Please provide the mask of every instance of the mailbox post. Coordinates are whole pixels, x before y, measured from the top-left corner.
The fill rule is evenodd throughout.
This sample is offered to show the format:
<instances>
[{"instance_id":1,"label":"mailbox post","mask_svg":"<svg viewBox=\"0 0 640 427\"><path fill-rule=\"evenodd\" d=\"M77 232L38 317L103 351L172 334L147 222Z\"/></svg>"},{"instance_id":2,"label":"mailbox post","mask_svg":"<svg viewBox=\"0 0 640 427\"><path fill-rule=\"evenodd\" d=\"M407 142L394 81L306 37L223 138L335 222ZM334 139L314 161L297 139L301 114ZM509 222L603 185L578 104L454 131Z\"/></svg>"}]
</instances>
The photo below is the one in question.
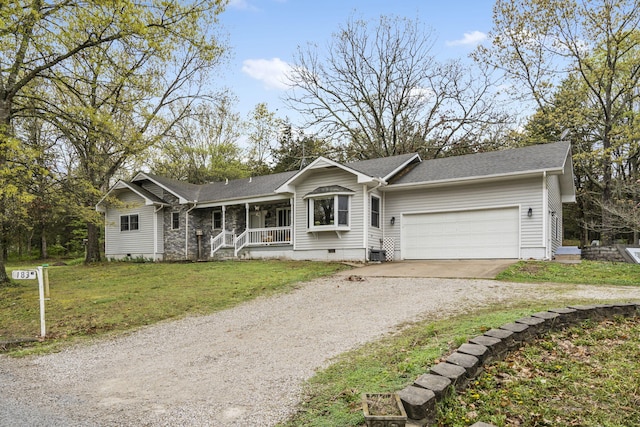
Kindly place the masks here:
<instances>
[{"instance_id":1,"label":"mailbox post","mask_svg":"<svg viewBox=\"0 0 640 427\"><path fill-rule=\"evenodd\" d=\"M14 270L12 273L12 278L16 280L32 280L37 279L39 286L40 319L41 329L41 333L40 335L43 339L46 335L45 310L45 290L44 269L42 266L38 266L35 270Z\"/></svg>"}]
</instances>

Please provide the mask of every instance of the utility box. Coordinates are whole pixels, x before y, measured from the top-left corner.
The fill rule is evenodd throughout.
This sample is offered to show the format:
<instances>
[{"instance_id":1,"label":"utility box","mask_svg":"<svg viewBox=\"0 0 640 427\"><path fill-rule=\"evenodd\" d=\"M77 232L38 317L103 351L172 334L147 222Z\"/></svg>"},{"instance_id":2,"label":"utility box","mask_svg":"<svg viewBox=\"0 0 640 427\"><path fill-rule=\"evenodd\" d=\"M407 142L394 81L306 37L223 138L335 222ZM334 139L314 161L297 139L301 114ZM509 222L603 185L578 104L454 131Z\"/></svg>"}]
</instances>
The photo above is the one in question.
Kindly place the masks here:
<instances>
[{"instance_id":1,"label":"utility box","mask_svg":"<svg viewBox=\"0 0 640 427\"><path fill-rule=\"evenodd\" d=\"M369 261L374 262L382 262L386 261L386 252L385 250L377 249L370 249L369 256Z\"/></svg>"}]
</instances>

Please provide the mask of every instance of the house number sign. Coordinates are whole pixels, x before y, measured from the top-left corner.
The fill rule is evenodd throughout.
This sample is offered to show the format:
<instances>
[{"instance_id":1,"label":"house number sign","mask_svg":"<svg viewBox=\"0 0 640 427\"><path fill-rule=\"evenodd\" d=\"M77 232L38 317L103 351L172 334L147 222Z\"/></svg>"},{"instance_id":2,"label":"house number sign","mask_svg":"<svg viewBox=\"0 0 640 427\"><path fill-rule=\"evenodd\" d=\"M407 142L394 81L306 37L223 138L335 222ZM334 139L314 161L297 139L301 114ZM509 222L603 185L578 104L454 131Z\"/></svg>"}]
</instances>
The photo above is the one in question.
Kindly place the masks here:
<instances>
[{"instance_id":1,"label":"house number sign","mask_svg":"<svg viewBox=\"0 0 640 427\"><path fill-rule=\"evenodd\" d=\"M16 270L12 271L12 278L15 280L33 280L37 279L37 274L36 270Z\"/></svg>"},{"instance_id":2,"label":"house number sign","mask_svg":"<svg viewBox=\"0 0 640 427\"><path fill-rule=\"evenodd\" d=\"M45 310L45 301L48 294L48 275L45 269L41 265L34 270L16 270L12 271L12 278L16 280L25 280L38 279L39 289L40 313L41 337L46 337ZM45 285L46 287L46 295L45 293Z\"/></svg>"}]
</instances>

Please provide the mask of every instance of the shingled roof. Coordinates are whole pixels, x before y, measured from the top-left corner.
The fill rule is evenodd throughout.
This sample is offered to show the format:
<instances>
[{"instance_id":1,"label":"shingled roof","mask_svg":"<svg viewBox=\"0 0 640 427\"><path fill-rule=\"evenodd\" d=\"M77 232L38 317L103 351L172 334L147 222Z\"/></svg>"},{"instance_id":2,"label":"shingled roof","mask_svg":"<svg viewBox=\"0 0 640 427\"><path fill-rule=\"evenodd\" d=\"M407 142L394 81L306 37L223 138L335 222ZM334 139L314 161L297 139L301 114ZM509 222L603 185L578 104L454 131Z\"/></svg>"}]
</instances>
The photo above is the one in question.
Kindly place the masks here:
<instances>
[{"instance_id":1,"label":"shingled roof","mask_svg":"<svg viewBox=\"0 0 640 427\"><path fill-rule=\"evenodd\" d=\"M163 177L149 173L142 173L137 175L136 182L147 178L159 184L176 195L192 202L196 201L200 203L246 198L256 197L274 194L274 189L296 173L296 171L267 175L198 185Z\"/></svg>"},{"instance_id":2,"label":"shingled roof","mask_svg":"<svg viewBox=\"0 0 640 427\"><path fill-rule=\"evenodd\" d=\"M390 180L387 189L398 188L406 186L479 178L494 177L540 172L562 173L570 152L570 144L566 142L559 142L514 149L421 161L417 154L410 154L346 163L344 167L369 177ZM210 203L275 195L276 189L295 177L302 171L292 171L275 174L197 185L148 173L139 173L131 184L139 193L144 192L146 197L157 202L161 201L134 183L149 179L155 182L187 202ZM397 173L404 168L404 173Z\"/></svg>"},{"instance_id":3,"label":"shingled roof","mask_svg":"<svg viewBox=\"0 0 640 427\"><path fill-rule=\"evenodd\" d=\"M152 180L159 184L173 193L177 196L181 197L187 200L197 200L197 196L201 186L183 181L172 179L149 173L141 173L136 175L133 182L141 181L147 178Z\"/></svg>"},{"instance_id":4,"label":"shingled roof","mask_svg":"<svg viewBox=\"0 0 640 427\"><path fill-rule=\"evenodd\" d=\"M521 148L443 158L424 161L418 164L411 170L390 183L394 185L407 185L421 183L428 183L485 177L511 175L547 171L562 172L570 152L570 145L567 141L529 146Z\"/></svg>"},{"instance_id":5,"label":"shingled roof","mask_svg":"<svg viewBox=\"0 0 640 427\"><path fill-rule=\"evenodd\" d=\"M231 180L227 182L218 182L202 185L197 200L200 202L220 201L263 196L274 195L274 190L298 171L287 172L241 179Z\"/></svg>"},{"instance_id":6,"label":"shingled roof","mask_svg":"<svg viewBox=\"0 0 640 427\"><path fill-rule=\"evenodd\" d=\"M398 171L396 170L412 159L416 162L420 161L419 155L415 153L394 156L360 161L345 163L345 166L356 171L373 177L385 178L389 179L391 175Z\"/></svg>"}]
</instances>

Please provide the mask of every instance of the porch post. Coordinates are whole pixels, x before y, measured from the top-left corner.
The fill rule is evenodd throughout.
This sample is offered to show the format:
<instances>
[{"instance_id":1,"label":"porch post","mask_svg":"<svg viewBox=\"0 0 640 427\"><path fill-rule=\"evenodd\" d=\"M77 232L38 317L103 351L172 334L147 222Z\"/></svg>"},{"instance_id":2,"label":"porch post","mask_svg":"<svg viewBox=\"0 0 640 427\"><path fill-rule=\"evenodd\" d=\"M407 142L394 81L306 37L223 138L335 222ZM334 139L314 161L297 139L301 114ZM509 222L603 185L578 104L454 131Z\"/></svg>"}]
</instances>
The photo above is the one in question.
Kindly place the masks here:
<instances>
[{"instance_id":1,"label":"porch post","mask_svg":"<svg viewBox=\"0 0 640 427\"><path fill-rule=\"evenodd\" d=\"M250 227L250 218L249 203L245 203L245 213L246 218L245 231L249 229Z\"/></svg>"},{"instance_id":2,"label":"porch post","mask_svg":"<svg viewBox=\"0 0 640 427\"><path fill-rule=\"evenodd\" d=\"M223 234L225 231L226 233L226 205L222 205L222 226L221 226Z\"/></svg>"}]
</instances>

